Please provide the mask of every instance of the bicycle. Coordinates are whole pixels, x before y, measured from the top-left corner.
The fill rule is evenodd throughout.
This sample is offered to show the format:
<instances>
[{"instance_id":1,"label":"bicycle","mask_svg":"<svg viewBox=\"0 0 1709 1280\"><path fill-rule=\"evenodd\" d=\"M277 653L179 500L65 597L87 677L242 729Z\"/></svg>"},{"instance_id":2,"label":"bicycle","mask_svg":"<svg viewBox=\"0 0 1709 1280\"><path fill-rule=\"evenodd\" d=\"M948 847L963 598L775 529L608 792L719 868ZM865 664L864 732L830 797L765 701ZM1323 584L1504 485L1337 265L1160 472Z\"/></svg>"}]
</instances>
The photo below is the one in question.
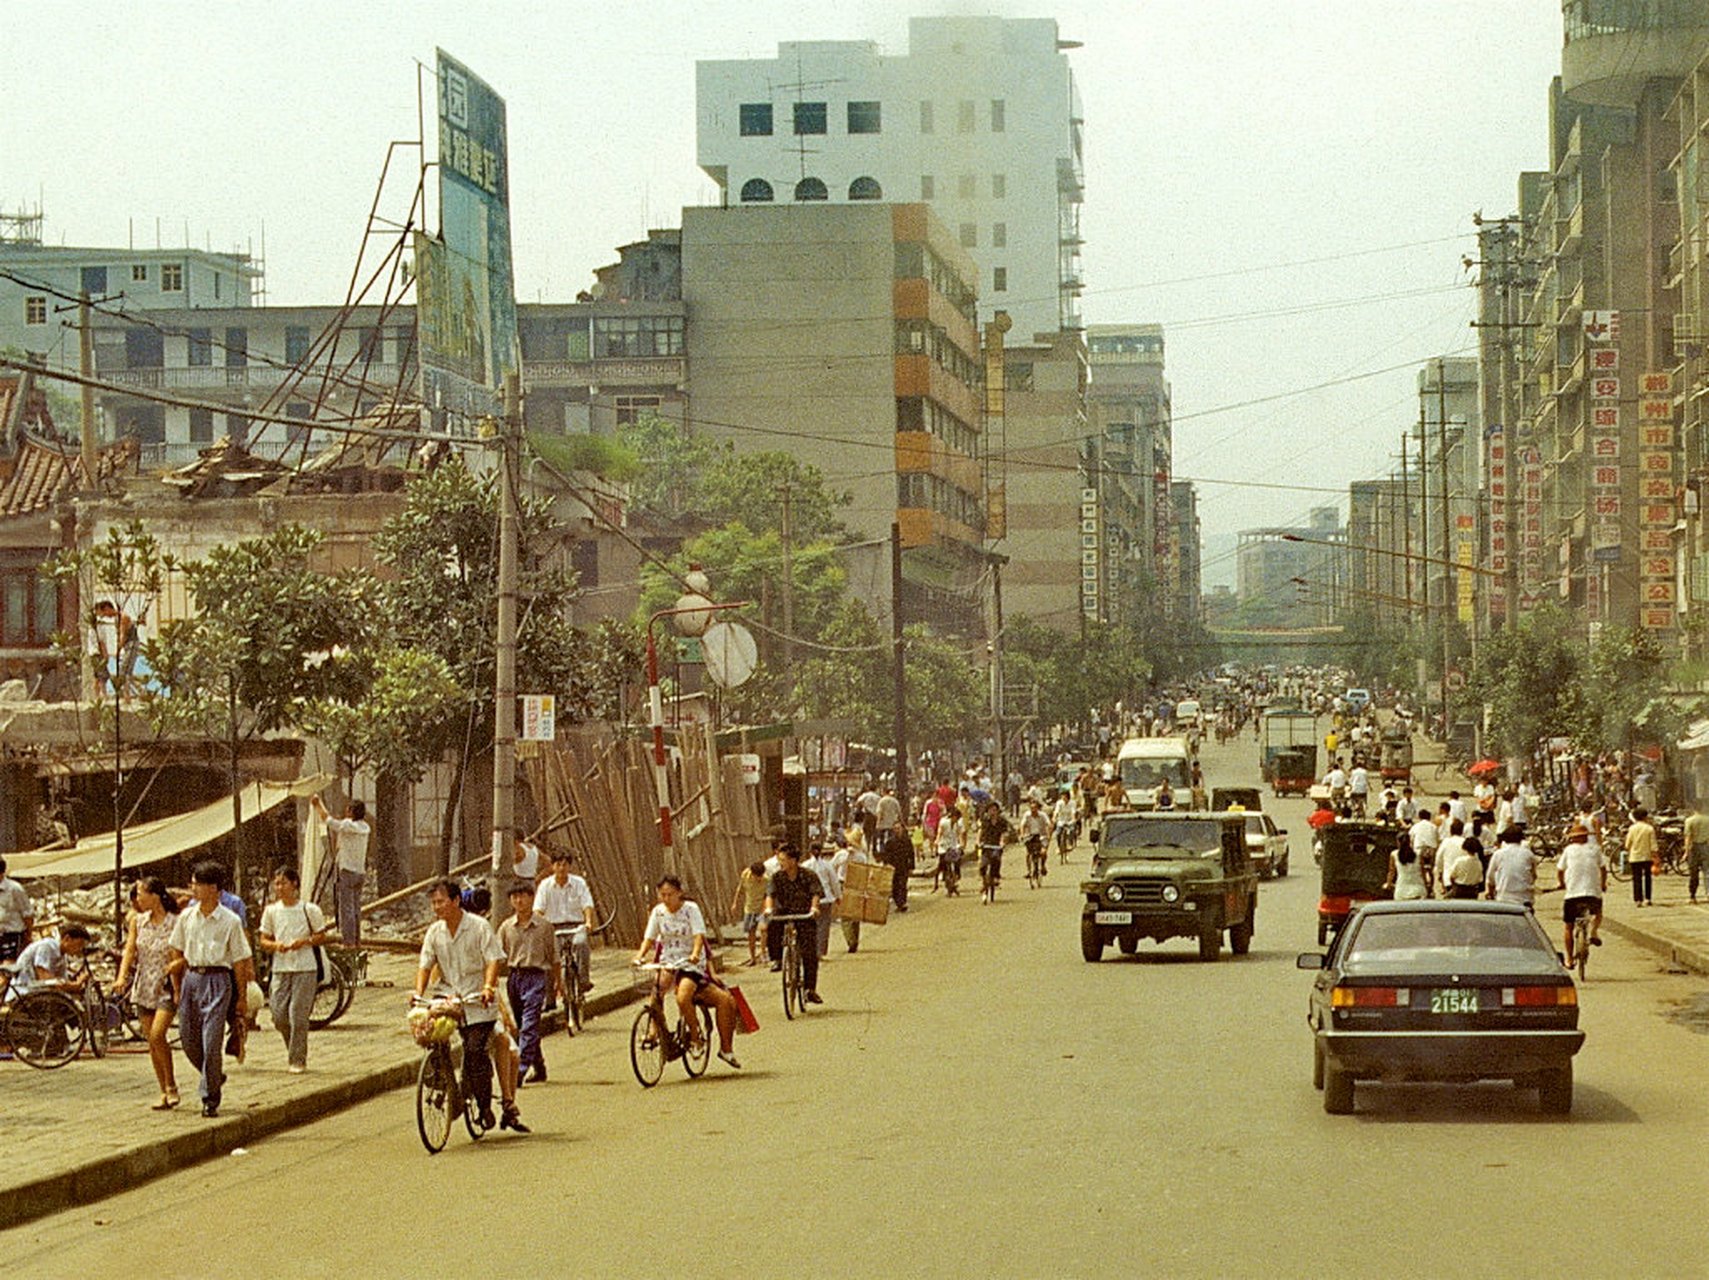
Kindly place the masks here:
<instances>
[{"instance_id":1,"label":"bicycle","mask_svg":"<svg viewBox=\"0 0 1709 1280\"><path fill-rule=\"evenodd\" d=\"M1070 852L1077 843L1078 838L1077 823L1057 824L1055 831L1059 857L1059 864L1065 866L1068 862Z\"/></svg>"},{"instance_id":2,"label":"bicycle","mask_svg":"<svg viewBox=\"0 0 1709 1280\"><path fill-rule=\"evenodd\" d=\"M1030 888L1038 889L1046 872L1046 855L1044 851L1041 837L1034 835L1026 841L1026 878Z\"/></svg>"},{"instance_id":3,"label":"bicycle","mask_svg":"<svg viewBox=\"0 0 1709 1280\"><path fill-rule=\"evenodd\" d=\"M771 921L784 924L780 966L784 1008L787 1019L793 1020L797 1013L804 1013L806 1005L801 944L797 928L799 922L817 920L812 914L773 915ZM816 933L806 945L817 946Z\"/></svg>"},{"instance_id":4,"label":"bicycle","mask_svg":"<svg viewBox=\"0 0 1709 1280\"><path fill-rule=\"evenodd\" d=\"M1591 946L1591 916L1589 912L1582 911L1574 918L1572 934L1574 963L1578 978L1581 982L1585 980L1588 956Z\"/></svg>"},{"instance_id":5,"label":"bicycle","mask_svg":"<svg viewBox=\"0 0 1709 1280\"><path fill-rule=\"evenodd\" d=\"M28 991L12 999L5 998L15 968L0 964L0 1041L14 1056L36 1069L53 1069L69 1063L81 1051L85 1033L85 1017L79 1001L59 988L40 988Z\"/></svg>"},{"instance_id":6,"label":"bicycle","mask_svg":"<svg viewBox=\"0 0 1709 1280\"><path fill-rule=\"evenodd\" d=\"M689 1020L679 1013L674 1031L667 1023L656 975L660 972L671 972L670 967L653 962L634 966L637 972L653 974L644 982L651 990L651 997L633 1021L630 1036L630 1059L633 1072L643 1088L651 1088L659 1082L669 1061L681 1059L690 1079L701 1077L709 1067L712 1039L715 1033L712 1011L703 1005L699 1007L701 1021L700 1036L697 1044Z\"/></svg>"},{"instance_id":7,"label":"bicycle","mask_svg":"<svg viewBox=\"0 0 1709 1280\"><path fill-rule=\"evenodd\" d=\"M939 854L939 874L945 890L946 897L959 895L959 883L963 858L962 853L958 850L952 853Z\"/></svg>"},{"instance_id":8,"label":"bicycle","mask_svg":"<svg viewBox=\"0 0 1709 1280\"><path fill-rule=\"evenodd\" d=\"M584 923L555 928L554 933L560 956L560 981L565 1010L564 1024L567 1034L572 1037L583 1028L585 1016L586 990L586 977L581 971L577 948L586 945L589 937L589 927Z\"/></svg>"},{"instance_id":9,"label":"bicycle","mask_svg":"<svg viewBox=\"0 0 1709 1280\"><path fill-rule=\"evenodd\" d=\"M983 904L994 904L997 887L1000 883L1003 846L981 846L980 870L981 880L981 900Z\"/></svg>"},{"instance_id":10,"label":"bicycle","mask_svg":"<svg viewBox=\"0 0 1709 1280\"><path fill-rule=\"evenodd\" d=\"M412 996L410 1026L417 1043L426 1049L417 1074L416 1109L418 1132L429 1155L444 1149L459 1111L472 1140L479 1141L490 1126L484 1122L477 1103L465 1087L464 1052L460 1034L464 1021L462 1000L454 996L424 997ZM416 1017L418 1009L425 1016Z\"/></svg>"}]
</instances>

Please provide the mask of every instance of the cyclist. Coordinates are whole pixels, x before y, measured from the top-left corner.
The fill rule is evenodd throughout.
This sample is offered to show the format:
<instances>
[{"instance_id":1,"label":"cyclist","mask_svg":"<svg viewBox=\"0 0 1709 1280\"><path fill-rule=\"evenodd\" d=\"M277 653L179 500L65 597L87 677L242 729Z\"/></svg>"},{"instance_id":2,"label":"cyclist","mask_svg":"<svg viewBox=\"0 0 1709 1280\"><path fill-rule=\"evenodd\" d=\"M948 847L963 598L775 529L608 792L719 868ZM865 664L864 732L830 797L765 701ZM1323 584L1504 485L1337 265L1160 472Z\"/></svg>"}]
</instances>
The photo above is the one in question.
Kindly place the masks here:
<instances>
[{"instance_id":1,"label":"cyclist","mask_svg":"<svg viewBox=\"0 0 1709 1280\"><path fill-rule=\"evenodd\" d=\"M786 923L773 918L778 915L809 915L815 918L811 923L798 922L798 951L802 964L802 979L807 1003L824 1003L816 989L819 963L817 947L817 919L821 912L822 882L815 873L801 865L798 851L792 841L783 841L778 847L779 868L771 880L766 901L767 925L767 947L773 973L781 970L783 939Z\"/></svg>"},{"instance_id":2,"label":"cyclist","mask_svg":"<svg viewBox=\"0 0 1709 1280\"><path fill-rule=\"evenodd\" d=\"M505 953L489 923L482 916L464 910L460 891L454 880L442 879L430 888L430 901L436 918L423 939L415 982L416 997L425 996L435 966L439 969L440 986L459 997L463 1004L464 1082L478 1108L483 1126L493 1126L492 1102L493 1068L489 1045L498 1016L495 1000L499 975ZM511 1128L519 1117L513 1103L505 1107L503 1127Z\"/></svg>"},{"instance_id":3,"label":"cyclist","mask_svg":"<svg viewBox=\"0 0 1709 1280\"><path fill-rule=\"evenodd\" d=\"M673 994L684 1023L689 1026L697 1046L702 1036L699 1020L693 1015L696 1001L713 1009L720 1042L719 1059L735 1070L742 1067L732 1050L737 1008L728 991L709 977L711 966L704 918L698 904L686 898L680 878L666 874L657 884L658 903L649 915L634 963L640 964L654 958L666 968L660 972L653 999L660 1000L667 991Z\"/></svg>"},{"instance_id":4,"label":"cyclist","mask_svg":"<svg viewBox=\"0 0 1709 1280\"><path fill-rule=\"evenodd\" d=\"M936 832L936 868L934 872L933 893L941 882L945 887L947 896L959 896L958 884L963 853L966 820L952 810L943 817Z\"/></svg>"},{"instance_id":5,"label":"cyclist","mask_svg":"<svg viewBox=\"0 0 1709 1280\"><path fill-rule=\"evenodd\" d=\"M567 850L557 850L552 855L553 875L539 883L534 895L533 909L549 923L556 935L591 926L596 917L594 903L586 880L573 872L574 855ZM573 943L577 965L581 973L584 990L592 990L589 942L585 934ZM561 976L555 969L551 988L556 995L561 982ZM559 946L568 944L570 939L559 938Z\"/></svg>"},{"instance_id":6,"label":"cyclist","mask_svg":"<svg viewBox=\"0 0 1709 1280\"><path fill-rule=\"evenodd\" d=\"M988 874L993 888L1000 883L1003 848L1014 833L1014 829L995 800L988 801L980 818L980 871L982 882Z\"/></svg>"},{"instance_id":7,"label":"cyclist","mask_svg":"<svg viewBox=\"0 0 1709 1280\"><path fill-rule=\"evenodd\" d=\"M89 931L80 924L69 924L60 929L58 936L45 936L26 946L17 958L15 972L6 990L7 999L14 999L33 989L57 986L72 990L81 990L84 979L67 979L66 956L75 957L83 954L92 939Z\"/></svg>"},{"instance_id":8,"label":"cyclist","mask_svg":"<svg viewBox=\"0 0 1709 1280\"><path fill-rule=\"evenodd\" d=\"M1078 814L1067 788L1064 788L1053 808L1052 821L1059 852L1064 862L1076 841L1074 829L1078 821Z\"/></svg>"},{"instance_id":9,"label":"cyclist","mask_svg":"<svg viewBox=\"0 0 1709 1280\"><path fill-rule=\"evenodd\" d=\"M1020 822L1019 833L1026 848L1029 860L1036 858L1044 862L1044 842L1051 829L1050 822L1038 800L1029 800L1027 809ZM1039 874L1047 874L1047 866Z\"/></svg>"},{"instance_id":10,"label":"cyclist","mask_svg":"<svg viewBox=\"0 0 1709 1280\"><path fill-rule=\"evenodd\" d=\"M1573 945L1574 923L1581 915L1591 916L1590 939L1591 945L1601 945L1599 933L1603 915L1603 896L1606 892L1609 864L1600 847L1589 842L1587 829L1576 824L1567 832L1566 843L1556 861L1558 885L1567 893L1563 905L1565 963L1571 969L1576 959Z\"/></svg>"}]
</instances>

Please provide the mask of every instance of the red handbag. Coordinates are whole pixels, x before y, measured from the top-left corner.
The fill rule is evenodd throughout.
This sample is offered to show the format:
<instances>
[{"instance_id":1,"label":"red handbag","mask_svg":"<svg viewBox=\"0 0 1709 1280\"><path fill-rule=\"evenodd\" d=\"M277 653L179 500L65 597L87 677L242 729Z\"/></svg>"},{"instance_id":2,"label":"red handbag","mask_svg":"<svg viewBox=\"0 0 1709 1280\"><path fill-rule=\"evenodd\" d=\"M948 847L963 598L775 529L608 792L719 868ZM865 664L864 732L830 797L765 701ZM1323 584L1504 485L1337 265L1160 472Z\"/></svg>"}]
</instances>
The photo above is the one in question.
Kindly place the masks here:
<instances>
[{"instance_id":1,"label":"red handbag","mask_svg":"<svg viewBox=\"0 0 1709 1280\"><path fill-rule=\"evenodd\" d=\"M741 1025L742 1032L746 1034L752 1034L758 1031L759 1023L749 1003L744 996L740 987L735 984L728 988L736 1006Z\"/></svg>"}]
</instances>

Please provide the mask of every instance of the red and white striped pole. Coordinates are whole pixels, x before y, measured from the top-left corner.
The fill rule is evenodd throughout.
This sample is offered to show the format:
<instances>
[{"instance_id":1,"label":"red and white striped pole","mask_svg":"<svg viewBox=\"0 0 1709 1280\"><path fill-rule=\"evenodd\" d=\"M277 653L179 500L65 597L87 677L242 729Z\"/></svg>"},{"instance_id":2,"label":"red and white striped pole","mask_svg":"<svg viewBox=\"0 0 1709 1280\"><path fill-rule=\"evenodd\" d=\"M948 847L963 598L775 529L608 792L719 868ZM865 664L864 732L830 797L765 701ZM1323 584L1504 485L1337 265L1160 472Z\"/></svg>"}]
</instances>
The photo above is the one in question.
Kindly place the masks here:
<instances>
[{"instance_id":1,"label":"red and white striped pole","mask_svg":"<svg viewBox=\"0 0 1709 1280\"><path fill-rule=\"evenodd\" d=\"M665 753L662 693L659 680L657 649L652 629L657 616L648 623L646 635L647 674L649 689L649 716L653 743L655 783L659 805L659 829L666 873L675 874L672 821L667 761Z\"/></svg>"}]
</instances>

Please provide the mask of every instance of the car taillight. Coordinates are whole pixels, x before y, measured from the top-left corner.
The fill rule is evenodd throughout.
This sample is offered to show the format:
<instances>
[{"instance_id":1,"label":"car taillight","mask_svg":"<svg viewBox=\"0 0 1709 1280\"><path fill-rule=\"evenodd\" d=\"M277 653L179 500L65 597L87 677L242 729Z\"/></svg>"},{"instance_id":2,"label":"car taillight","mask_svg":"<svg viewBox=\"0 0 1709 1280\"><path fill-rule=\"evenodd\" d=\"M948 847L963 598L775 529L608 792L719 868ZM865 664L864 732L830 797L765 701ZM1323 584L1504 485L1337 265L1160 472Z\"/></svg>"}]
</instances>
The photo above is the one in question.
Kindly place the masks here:
<instances>
[{"instance_id":1,"label":"car taillight","mask_svg":"<svg viewBox=\"0 0 1709 1280\"><path fill-rule=\"evenodd\" d=\"M1502 1004L1514 1007L1544 1007L1577 1006L1576 989L1570 985L1549 985L1541 986L1502 988Z\"/></svg>"},{"instance_id":2,"label":"car taillight","mask_svg":"<svg viewBox=\"0 0 1709 1280\"><path fill-rule=\"evenodd\" d=\"M1352 987L1338 986L1332 989L1331 998L1332 1008L1364 1007L1394 1007L1409 1003L1410 990L1385 987Z\"/></svg>"}]
</instances>

